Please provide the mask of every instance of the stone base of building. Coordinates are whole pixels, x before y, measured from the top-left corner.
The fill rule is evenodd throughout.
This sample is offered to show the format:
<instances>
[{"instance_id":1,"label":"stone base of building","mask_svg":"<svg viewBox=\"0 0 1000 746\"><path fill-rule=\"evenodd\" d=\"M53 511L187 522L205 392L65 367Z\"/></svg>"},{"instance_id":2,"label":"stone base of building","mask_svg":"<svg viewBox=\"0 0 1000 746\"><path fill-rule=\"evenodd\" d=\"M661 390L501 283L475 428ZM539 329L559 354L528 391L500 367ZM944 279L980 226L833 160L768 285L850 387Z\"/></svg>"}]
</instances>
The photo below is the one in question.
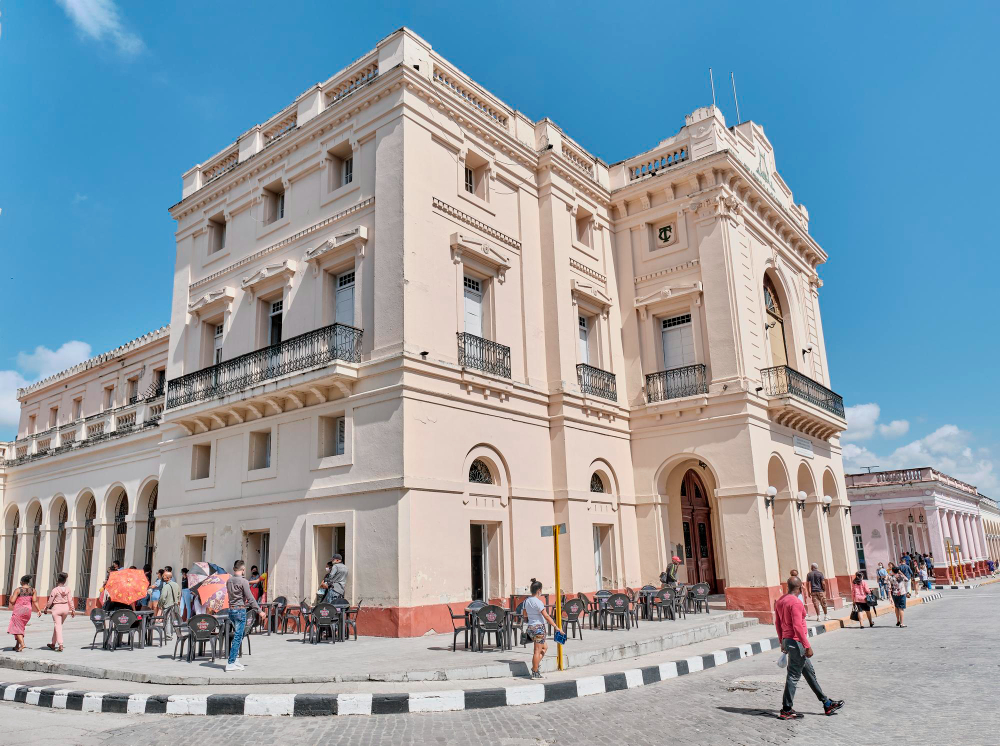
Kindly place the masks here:
<instances>
[{"instance_id":1,"label":"stone base of building","mask_svg":"<svg viewBox=\"0 0 1000 746\"><path fill-rule=\"evenodd\" d=\"M727 609L743 611L745 616L757 618L761 623L774 623L774 605L784 592L781 586L759 587L736 587L730 586L725 588L726 603Z\"/></svg>"},{"instance_id":2,"label":"stone base of building","mask_svg":"<svg viewBox=\"0 0 1000 746\"><path fill-rule=\"evenodd\" d=\"M953 579L948 567L936 566L933 570L934 579L937 584L946 585L953 584Z\"/></svg>"}]
</instances>

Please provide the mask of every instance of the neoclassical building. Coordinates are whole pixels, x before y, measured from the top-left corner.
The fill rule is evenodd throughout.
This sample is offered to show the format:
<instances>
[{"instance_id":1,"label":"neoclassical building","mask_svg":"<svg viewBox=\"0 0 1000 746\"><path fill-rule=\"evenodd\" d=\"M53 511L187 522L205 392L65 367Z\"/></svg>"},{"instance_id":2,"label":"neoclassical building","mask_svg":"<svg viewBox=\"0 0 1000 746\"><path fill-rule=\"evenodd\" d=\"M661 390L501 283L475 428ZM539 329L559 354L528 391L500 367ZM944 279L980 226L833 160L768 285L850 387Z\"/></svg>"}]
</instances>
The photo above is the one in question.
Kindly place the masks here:
<instances>
[{"instance_id":1,"label":"neoclassical building","mask_svg":"<svg viewBox=\"0 0 1000 746\"><path fill-rule=\"evenodd\" d=\"M976 487L929 467L846 475L846 482L852 513L854 540L860 566L873 578L878 563L898 562L905 551L932 554L935 560L934 575L939 583L947 584L988 574L987 559L1000 560L998 508L995 501L979 493Z\"/></svg>"},{"instance_id":2,"label":"neoclassical building","mask_svg":"<svg viewBox=\"0 0 1000 746\"><path fill-rule=\"evenodd\" d=\"M351 570L347 595L362 601L367 632L410 636L450 628L446 604L522 593L533 576L553 585L552 541L540 528L562 522L562 584L573 593L654 583L673 553L684 557L683 580L708 582L733 607L767 620L789 570L819 563L836 599L856 566L838 435L846 428L842 399L832 391L820 317L818 267L827 256L809 233L809 214L778 174L773 147L757 123L728 124L714 106L696 110L679 131L644 153L609 166L549 120L532 121L473 82L410 30L400 28L368 53L183 175L182 199L172 207L177 243L162 419L148 433L151 460L142 477L91 476L88 449L41 456L37 424L60 382L42 382L23 393L19 449L26 443L36 459L7 461L3 555L21 569L35 506L50 527L59 497L69 506L68 546L76 546L82 491L96 499L95 526L112 533L119 485L127 495L125 556L138 556L147 526L155 524L154 565L183 565L205 558L224 564L239 556L270 570L272 596L312 597L330 553L342 552ZM90 579L107 564L95 555ZM155 480L155 510L147 498Z\"/></svg>"}]
</instances>

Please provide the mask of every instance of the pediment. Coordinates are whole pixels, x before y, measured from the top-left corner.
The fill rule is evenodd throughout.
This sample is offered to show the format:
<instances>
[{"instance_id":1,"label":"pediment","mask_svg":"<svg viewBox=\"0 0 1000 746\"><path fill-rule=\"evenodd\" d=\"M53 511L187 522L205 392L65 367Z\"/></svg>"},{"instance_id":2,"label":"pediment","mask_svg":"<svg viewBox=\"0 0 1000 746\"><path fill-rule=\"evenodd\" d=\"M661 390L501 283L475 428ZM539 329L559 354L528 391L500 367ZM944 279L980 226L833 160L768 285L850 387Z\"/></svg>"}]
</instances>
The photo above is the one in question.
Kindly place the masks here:
<instances>
[{"instance_id":1,"label":"pediment","mask_svg":"<svg viewBox=\"0 0 1000 746\"><path fill-rule=\"evenodd\" d=\"M597 306L604 312L611 308L612 302L611 297L596 283L586 280L571 278L571 289L575 301L581 298Z\"/></svg>"},{"instance_id":2,"label":"pediment","mask_svg":"<svg viewBox=\"0 0 1000 746\"><path fill-rule=\"evenodd\" d=\"M228 287L214 290L188 303L188 313L198 315L213 312L223 308L233 302L235 298L235 292L234 288Z\"/></svg>"},{"instance_id":3,"label":"pediment","mask_svg":"<svg viewBox=\"0 0 1000 746\"><path fill-rule=\"evenodd\" d=\"M679 285L665 285L649 294L636 299L633 306L639 310L642 319L646 318L649 307L659 302L693 294L700 296L703 286L700 281L694 283ZM700 297L695 299L695 305L700 305Z\"/></svg>"},{"instance_id":4,"label":"pediment","mask_svg":"<svg viewBox=\"0 0 1000 746\"><path fill-rule=\"evenodd\" d=\"M241 285L244 290L254 294L260 286L263 283L274 278L283 278L287 283L295 273L297 269L297 264L293 259L288 259L280 262L269 264L262 267L253 274L243 278Z\"/></svg>"},{"instance_id":5,"label":"pediment","mask_svg":"<svg viewBox=\"0 0 1000 746\"><path fill-rule=\"evenodd\" d=\"M366 226L357 226L349 230L338 233L320 244L314 248L307 249L304 255L304 261L312 265L314 272L318 272L323 260L333 255L352 248L359 258L364 258L366 245L368 238L368 231Z\"/></svg>"},{"instance_id":6,"label":"pediment","mask_svg":"<svg viewBox=\"0 0 1000 746\"><path fill-rule=\"evenodd\" d=\"M493 269L501 283L505 278L505 273L511 266L509 256L502 252L495 246L478 237L459 232L450 235L450 245L454 262L461 262L465 256L469 256Z\"/></svg>"}]
</instances>

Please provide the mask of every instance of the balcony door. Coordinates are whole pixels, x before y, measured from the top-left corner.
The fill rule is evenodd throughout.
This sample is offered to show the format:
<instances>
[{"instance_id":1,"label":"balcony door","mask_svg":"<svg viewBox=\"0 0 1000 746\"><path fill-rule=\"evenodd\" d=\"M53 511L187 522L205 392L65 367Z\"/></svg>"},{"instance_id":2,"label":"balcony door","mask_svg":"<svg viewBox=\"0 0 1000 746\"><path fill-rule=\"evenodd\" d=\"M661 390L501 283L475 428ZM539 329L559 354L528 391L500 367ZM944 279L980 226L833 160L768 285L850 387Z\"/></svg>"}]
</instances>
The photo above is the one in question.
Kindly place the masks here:
<instances>
[{"instance_id":1,"label":"balcony door","mask_svg":"<svg viewBox=\"0 0 1000 746\"><path fill-rule=\"evenodd\" d=\"M764 295L766 311L766 328L773 366L787 366L788 360L785 333L781 305L773 284L769 277L764 278Z\"/></svg>"},{"instance_id":2,"label":"balcony door","mask_svg":"<svg viewBox=\"0 0 1000 746\"><path fill-rule=\"evenodd\" d=\"M587 317L581 315L578 317L579 333L579 363L589 365L589 327Z\"/></svg>"},{"instance_id":3,"label":"balcony door","mask_svg":"<svg viewBox=\"0 0 1000 746\"><path fill-rule=\"evenodd\" d=\"M465 275L464 280L465 315L464 322L464 333L479 337L483 337L482 310L483 298L481 282Z\"/></svg>"},{"instance_id":4,"label":"balcony door","mask_svg":"<svg viewBox=\"0 0 1000 746\"><path fill-rule=\"evenodd\" d=\"M340 274L336 278L336 292L335 323L354 327L355 270Z\"/></svg>"},{"instance_id":5,"label":"balcony door","mask_svg":"<svg viewBox=\"0 0 1000 746\"><path fill-rule=\"evenodd\" d=\"M664 371L696 364L691 317L689 314L662 319L661 328Z\"/></svg>"},{"instance_id":6,"label":"balcony door","mask_svg":"<svg viewBox=\"0 0 1000 746\"><path fill-rule=\"evenodd\" d=\"M270 348L268 355L268 378L273 377L280 374L282 359L280 348L276 347L282 342L283 306L283 300L270 302L268 317L268 337L267 342Z\"/></svg>"}]
</instances>

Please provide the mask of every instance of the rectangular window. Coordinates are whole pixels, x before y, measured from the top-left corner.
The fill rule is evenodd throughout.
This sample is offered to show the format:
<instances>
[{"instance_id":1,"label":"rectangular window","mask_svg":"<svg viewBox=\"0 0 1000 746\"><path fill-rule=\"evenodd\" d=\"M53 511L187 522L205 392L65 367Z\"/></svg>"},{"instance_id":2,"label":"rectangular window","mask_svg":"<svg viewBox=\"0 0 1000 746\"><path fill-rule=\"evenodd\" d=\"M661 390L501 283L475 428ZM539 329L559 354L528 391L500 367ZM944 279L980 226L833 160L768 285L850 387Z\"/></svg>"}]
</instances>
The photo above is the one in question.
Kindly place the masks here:
<instances>
[{"instance_id":1,"label":"rectangular window","mask_svg":"<svg viewBox=\"0 0 1000 746\"><path fill-rule=\"evenodd\" d=\"M691 538L690 524L687 522L683 522L683 534L685 551L684 555L686 559L692 559L693 557Z\"/></svg>"},{"instance_id":2,"label":"rectangular window","mask_svg":"<svg viewBox=\"0 0 1000 746\"><path fill-rule=\"evenodd\" d=\"M583 316L578 316L579 332L579 361L580 363L589 365L589 326L587 317Z\"/></svg>"},{"instance_id":3,"label":"rectangular window","mask_svg":"<svg viewBox=\"0 0 1000 746\"><path fill-rule=\"evenodd\" d=\"M213 254L223 250L226 244L226 225L224 217L220 217L209 220L208 227L208 238L209 244L208 253Z\"/></svg>"},{"instance_id":4,"label":"rectangular window","mask_svg":"<svg viewBox=\"0 0 1000 746\"><path fill-rule=\"evenodd\" d=\"M154 396L158 396L164 393L166 382L166 374L165 369L159 369L154 371Z\"/></svg>"},{"instance_id":5,"label":"rectangular window","mask_svg":"<svg viewBox=\"0 0 1000 746\"><path fill-rule=\"evenodd\" d=\"M265 211L264 220L264 224L270 224L284 218L285 210L285 193L276 189L265 190L263 191L264 197L264 207Z\"/></svg>"},{"instance_id":6,"label":"rectangular window","mask_svg":"<svg viewBox=\"0 0 1000 746\"><path fill-rule=\"evenodd\" d=\"M355 276L355 270L342 273L336 277L335 323L354 326Z\"/></svg>"},{"instance_id":7,"label":"rectangular window","mask_svg":"<svg viewBox=\"0 0 1000 746\"><path fill-rule=\"evenodd\" d=\"M107 410L112 408L114 399L114 386L110 386L104 389L103 409Z\"/></svg>"},{"instance_id":8,"label":"rectangular window","mask_svg":"<svg viewBox=\"0 0 1000 746\"><path fill-rule=\"evenodd\" d=\"M669 370L696 364L691 318L691 314L685 314L661 320L661 334L664 369Z\"/></svg>"},{"instance_id":9,"label":"rectangular window","mask_svg":"<svg viewBox=\"0 0 1000 746\"><path fill-rule=\"evenodd\" d=\"M473 169L472 169L467 166L464 169L464 185L466 193L475 194L475 177Z\"/></svg>"},{"instance_id":10,"label":"rectangular window","mask_svg":"<svg viewBox=\"0 0 1000 746\"><path fill-rule=\"evenodd\" d=\"M482 296L481 281L465 275L464 280L465 312L464 327L465 333L479 337L483 337L482 312Z\"/></svg>"},{"instance_id":11,"label":"rectangular window","mask_svg":"<svg viewBox=\"0 0 1000 746\"><path fill-rule=\"evenodd\" d=\"M859 569L866 570L866 564L864 552L863 538L860 525L853 525L852 530L858 563Z\"/></svg>"},{"instance_id":12,"label":"rectangular window","mask_svg":"<svg viewBox=\"0 0 1000 746\"><path fill-rule=\"evenodd\" d=\"M127 381L128 404L131 404L136 402L138 398L138 378L132 378Z\"/></svg>"},{"instance_id":13,"label":"rectangular window","mask_svg":"<svg viewBox=\"0 0 1000 746\"><path fill-rule=\"evenodd\" d=\"M76 420L80 418L82 413L82 398L78 398L73 400L73 420Z\"/></svg>"},{"instance_id":14,"label":"rectangular window","mask_svg":"<svg viewBox=\"0 0 1000 746\"><path fill-rule=\"evenodd\" d=\"M319 419L320 434L319 443L319 458L342 455L345 453L346 435L346 418L341 416L326 417L322 415Z\"/></svg>"},{"instance_id":15,"label":"rectangular window","mask_svg":"<svg viewBox=\"0 0 1000 746\"><path fill-rule=\"evenodd\" d=\"M55 427L58 423L58 407L51 407L49 415L49 427Z\"/></svg>"},{"instance_id":16,"label":"rectangular window","mask_svg":"<svg viewBox=\"0 0 1000 746\"><path fill-rule=\"evenodd\" d=\"M274 345L279 344L282 339L282 329L283 301L279 300L271 303L269 315L268 338L268 345Z\"/></svg>"},{"instance_id":17,"label":"rectangular window","mask_svg":"<svg viewBox=\"0 0 1000 746\"><path fill-rule=\"evenodd\" d=\"M28 421L28 427L27 434L33 434L36 429L36 415L30 415Z\"/></svg>"},{"instance_id":18,"label":"rectangular window","mask_svg":"<svg viewBox=\"0 0 1000 746\"><path fill-rule=\"evenodd\" d=\"M201 444L192 446L191 480L208 478L210 474L211 444Z\"/></svg>"},{"instance_id":19,"label":"rectangular window","mask_svg":"<svg viewBox=\"0 0 1000 746\"><path fill-rule=\"evenodd\" d=\"M224 332L224 324L217 324L214 328L213 351L213 364L217 365L222 362L222 356Z\"/></svg>"},{"instance_id":20,"label":"rectangular window","mask_svg":"<svg viewBox=\"0 0 1000 746\"><path fill-rule=\"evenodd\" d=\"M248 468L252 470L265 469L270 467L271 463L271 430L255 432L250 433L250 438L249 459Z\"/></svg>"},{"instance_id":21,"label":"rectangular window","mask_svg":"<svg viewBox=\"0 0 1000 746\"><path fill-rule=\"evenodd\" d=\"M350 157L343 161L342 176L342 185L345 186L353 182L353 157Z\"/></svg>"}]
</instances>

